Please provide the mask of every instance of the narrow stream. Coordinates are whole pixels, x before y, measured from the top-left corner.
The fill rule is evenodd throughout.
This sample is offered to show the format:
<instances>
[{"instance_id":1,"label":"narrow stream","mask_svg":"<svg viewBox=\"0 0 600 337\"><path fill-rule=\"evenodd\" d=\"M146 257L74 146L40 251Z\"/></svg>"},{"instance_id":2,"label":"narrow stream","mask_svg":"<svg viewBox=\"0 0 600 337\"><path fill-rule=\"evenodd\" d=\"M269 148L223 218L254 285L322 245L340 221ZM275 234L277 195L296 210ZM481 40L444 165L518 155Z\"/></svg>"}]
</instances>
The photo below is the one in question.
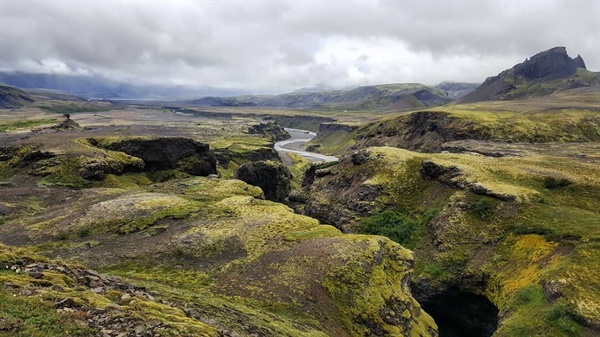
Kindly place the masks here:
<instances>
[{"instance_id":1,"label":"narrow stream","mask_svg":"<svg viewBox=\"0 0 600 337\"><path fill-rule=\"evenodd\" d=\"M318 153L310 152L304 150L304 144L315 137L316 133L304 130L288 128L284 129L290 134L291 138L286 140L275 143L274 147L276 151L281 152L295 153L308 159L312 162L326 162L337 161L338 157L323 155Z\"/></svg>"}]
</instances>

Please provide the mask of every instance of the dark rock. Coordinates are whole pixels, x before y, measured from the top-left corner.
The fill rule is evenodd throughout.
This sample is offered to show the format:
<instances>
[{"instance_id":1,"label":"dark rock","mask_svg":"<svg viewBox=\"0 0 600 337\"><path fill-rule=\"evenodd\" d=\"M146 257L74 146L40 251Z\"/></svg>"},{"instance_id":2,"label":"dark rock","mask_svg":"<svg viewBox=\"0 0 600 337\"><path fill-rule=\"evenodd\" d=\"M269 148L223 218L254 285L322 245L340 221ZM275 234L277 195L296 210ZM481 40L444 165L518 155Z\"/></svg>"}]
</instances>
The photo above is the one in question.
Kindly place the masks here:
<instances>
[{"instance_id":1,"label":"dark rock","mask_svg":"<svg viewBox=\"0 0 600 337\"><path fill-rule=\"evenodd\" d=\"M509 69L507 69L495 76L487 78L476 90L468 94L459 100L459 103L469 103L487 100L515 99L547 95L558 90L562 90L571 89L575 87L587 87L595 83L581 82L573 78L578 68L586 68L583 59L579 55L575 58L570 58L567 53L565 47L556 47L539 53ZM538 88L534 88L531 90L517 90L520 85L535 82L546 82L563 79L569 78L568 82L556 87L550 87L542 89ZM592 81L597 84L598 80L598 76L596 76L596 80Z\"/></svg>"},{"instance_id":2,"label":"dark rock","mask_svg":"<svg viewBox=\"0 0 600 337\"><path fill-rule=\"evenodd\" d=\"M193 175L206 176L217 173L216 166L216 158L213 152L209 148L208 144L198 142L188 138L183 137L141 138L126 138L109 144L103 147L110 150L123 152L132 156L137 157L143 160L145 165L144 169L148 171L153 171L178 168L185 172ZM98 146L100 143L91 137L88 141L93 145Z\"/></svg>"},{"instance_id":3,"label":"dark rock","mask_svg":"<svg viewBox=\"0 0 600 337\"><path fill-rule=\"evenodd\" d=\"M294 190L296 191L292 191L288 196L288 200L291 202L305 203L308 199L309 197L306 192L305 192L301 190Z\"/></svg>"},{"instance_id":4,"label":"dark rock","mask_svg":"<svg viewBox=\"0 0 600 337\"><path fill-rule=\"evenodd\" d=\"M70 308L74 307L76 303L75 302L72 298L65 298L63 299L58 301L54 303L54 307L57 308Z\"/></svg>"},{"instance_id":5,"label":"dark rock","mask_svg":"<svg viewBox=\"0 0 600 337\"><path fill-rule=\"evenodd\" d=\"M35 289L25 288L19 292L20 295L25 296L32 296L38 293L37 292Z\"/></svg>"},{"instance_id":6,"label":"dark rock","mask_svg":"<svg viewBox=\"0 0 600 337\"><path fill-rule=\"evenodd\" d=\"M430 160L426 160L422 162L421 172L426 176L430 178L435 179L450 185L454 187L458 187L456 183L451 180L458 176L463 174L461 170L458 167L454 166L445 167Z\"/></svg>"},{"instance_id":7,"label":"dark rock","mask_svg":"<svg viewBox=\"0 0 600 337\"><path fill-rule=\"evenodd\" d=\"M539 79L550 80L568 77L575 74L577 68L586 68L584 61L579 55L575 58L570 58L567 53L565 47L557 47L541 52L535 55L514 67L514 74L523 76L529 79Z\"/></svg>"},{"instance_id":8,"label":"dark rock","mask_svg":"<svg viewBox=\"0 0 600 337\"><path fill-rule=\"evenodd\" d=\"M515 201L516 199L516 195L498 193L493 191L486 187L480 184L476 183L470 185L470 189L473 193L481 195L484 195L496 198L503 201Z\"/></svg>"},{"instance_id":9,"label":"dark rock","mask_svg":"<svg viewBox=\"0 0 600 337\"><path fill-rule=\"evenodd\" d=\"M22 168L45 159L48 159L56 157L56 154L50 151L40 150L35 150L28 152L21 156L12 166L18 168Z\"/></svg>"},{"instance_id":10,"label":"dark rock","mask_svg":"<svg viewBox=\"0 0 600 337\"><path fill-rule=\"evenodd\" d=\"M311 164L307 170L305 172L302 180L301 187L307 187L312 185L313 184L316 177L316 172L318 165L319 164Z\"/></svg>"},{"instance_id":11,"label":"dark rock","mask_svg":"<svg viewBox=\"0 0 600 337\"><path fill-rule=\"evenodd\" d=\"M257 161L245 164L239 167L234 174L234 178L259 187L263 190L266 199L279 202L283 202L291 191L291 173L282 163L273 161Z\"/></svg>"},{"instance_id":12,"label":"dark rock","mask_svg":"<svg viewBox=\"0 0 600 337\"><path fill-rule=\"evenodd\" d=\"M544 297L549 301L554 301L563 296L563 290L566 285L566 280L549 280L544 282L542 286Z\"/></svg>"},{"instance_id":13,"label":"dark rock","mask_svg":"<svg viewBox=\"0 0 600 337\"><path fill-rule=\"evenodd\" d=\"M109 169L105 162L100 161L95 159L90 159L92 160L87 161L83 166L79 168L79 174L82 178L86 179L95 180L102 180L106 176L106 172L110 170Z\"/></svg>"},{"instance_id":14,"label":"dark rock","mask_svg":"<svg viewBox=\"0 0 600 337\"><path fill-rule=\"evenodd\" d=\"M290 135L282 126L275 122L269 122L267 123L259 123L261 124L251 126L248 130L248 134L253 134L262 135L267 138L271 139L273 141L280 141L288 139L291 137Z\"/></svg>"},{"instance_id":15,"label":"dark rock","mask_svg":"<svg viewBox=\"0 0 600 337\"><path fill-rule=\"evenodd\" d=\"M64 116L66 117L65 121L62 122L56 125L49 127L49 129L58 131L71 130L75 130L82 129L82 127L77 123L71 119L69 113Z\"/></svg>"},{"instance_id":16,"label":"dark rock","mask_svg":"<svg viewBox=\"0 0 600 337\"><path fill-rule=\"evenodd\" d=\"M334 174L330 168L326 168L328 169L317 169L315 172L315 176L318 177L323 177Z\"/></svg>"},{"instance_id":17,"label":"dark rock","mask_svg":"<svg viewBox=\"0 0 600 337\"><path fill-rule=\"evenodd\" d=\"M353 165L361 165L367 162L369 158L370 154L367 150L361 150L353 153L351 157L351 162L352 160Z\"/></svg>"},{"instance_id":18,"label":"dark rock","mask_svg":"<svg viewBox=\"0 0 600 337\"><path fill-rule=\"evenodd\" d=\"M44 277L44 274L41 272L32 272L28 273L29 276L35 279L40 279Z\"/></svg>"}]
</instances>

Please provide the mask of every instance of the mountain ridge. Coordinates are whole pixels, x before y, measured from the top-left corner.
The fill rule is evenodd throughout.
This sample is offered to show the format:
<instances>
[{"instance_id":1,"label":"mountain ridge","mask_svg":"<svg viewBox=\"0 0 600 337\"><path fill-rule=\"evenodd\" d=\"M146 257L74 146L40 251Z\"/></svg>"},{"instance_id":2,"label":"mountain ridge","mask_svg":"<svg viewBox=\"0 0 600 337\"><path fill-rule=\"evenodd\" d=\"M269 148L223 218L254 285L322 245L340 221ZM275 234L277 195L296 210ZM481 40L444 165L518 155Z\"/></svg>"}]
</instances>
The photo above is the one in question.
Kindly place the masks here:
<instances>
[{"instance_id":1,"label":"mountain ridge","mask_svg":"<svg viewBox=\"0 0 600 337\"><path fill-rule=\"evenodd\" d=\"M600 84L600 73L595 73L586 69L585 63L580 55L572 59L568 54L565 47L555 47L536 54L527 59L523 62L501 72L497 75L489 77L474 91L459 99L457 103L469 103L488 100L508 100L543 96L556 92L581 87L585 87Z\"/></svg>"},{"instance_id":2,"label":"mountain ridge","mask_svg":"<svg viewBox=\"0 0 600 337\"><path fill-rule=\"evenodd\" d=\"M256 106L307 109L321 109L325 110L332 109L350 110L371 109L394 109L399 110L423 107L437 106L445 104L453 100L443 90L426 86L418 83L397 83L368 86L364 86L348 90L338 90L318 92L294 92L271 96L258 96L214 97L205 97L191 101L190 104L205 106L221 106L238 107Z\"/></svg>"}]
</instances>

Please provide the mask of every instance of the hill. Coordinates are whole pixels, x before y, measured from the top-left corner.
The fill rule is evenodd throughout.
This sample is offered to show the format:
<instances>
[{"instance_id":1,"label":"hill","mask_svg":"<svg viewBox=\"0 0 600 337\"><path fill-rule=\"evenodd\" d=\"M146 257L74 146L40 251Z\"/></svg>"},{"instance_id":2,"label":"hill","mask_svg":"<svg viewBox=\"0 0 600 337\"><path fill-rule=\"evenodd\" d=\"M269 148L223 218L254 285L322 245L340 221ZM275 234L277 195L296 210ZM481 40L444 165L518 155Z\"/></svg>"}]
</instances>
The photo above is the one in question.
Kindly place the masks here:
<instances>
[{"instance_id":1,"label":"hill","mask_svg":"<svg viewBox=\"0 0 600 337\"><path fill-rule=\"evenodd\" d=\"M589 87L600 83L600 74L588 71L583 60L579 55L575 58L569 57L565 47L556 47L539 53L509 69L503 71L497 75L486 79L476 90L460 99L458 103L468 103L489 100L506 100L519 99L542 96L565 90L581 87Z\"/></svg>"},{"instance_id":2,"label":"hill","mask_svg":"<svg viewBox=\"0 0 600 337\"><path fill-rule=\"evenodd\" d=\"M160 99L188 97L197 97L197 95L239 95L240 91L223 90L206 86L197 86L193 87L176 85L162 84L161 85L136 83L132 84L116 81L97 75L86 76L78 75L43 74L16 72L0 72L0 82L24 89L43 89L50 90L87 99Z\"/></svg>"},{"instance_id":3,"label":"hill","mask_svg":"<svg viewBox=\"0 0 600 337\"><path fill-rule=\"evenodd\" d=\"M30 95L23 91L17 88L0 84L0 108L18 108L35 101Z\"/></svg>"},{"instance_id":4,"label":"hill","mask_svg":"<svg viewBox=\"0 0 600 337\"><path fill-rule=\"evenodd\" d=\"M330 110L400 110L443 105L453 100L442 90L428 87L421 84L408 83L406 84L390 84L370 86L365 86L349 90L344 90L317 92L295 92L272 96L248 96L226 97L207 97L191 101L193 105L225 107L241 107L256 106L286 108Z\"/></svg>"},{"instance_id":5,"label":"hill","mask_svg":"<svg viewBox=\"0 0 600 337\"><path fill-rule=\"evenodd\" d=\"M455 99L459 99L476 90L480 83L468 83L458 82L444 81L434 87L445 91L450 98Z\"/></svg>"}]
</instances>

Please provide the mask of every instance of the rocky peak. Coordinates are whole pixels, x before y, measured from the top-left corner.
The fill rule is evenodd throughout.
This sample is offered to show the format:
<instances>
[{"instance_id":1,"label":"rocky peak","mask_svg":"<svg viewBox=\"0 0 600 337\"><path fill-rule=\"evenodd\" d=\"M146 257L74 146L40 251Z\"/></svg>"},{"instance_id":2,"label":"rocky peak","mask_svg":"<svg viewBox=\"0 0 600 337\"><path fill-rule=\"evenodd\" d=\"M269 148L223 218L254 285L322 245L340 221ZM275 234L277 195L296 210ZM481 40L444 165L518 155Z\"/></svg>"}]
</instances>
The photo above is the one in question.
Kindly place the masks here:
<instances>
[{"instance_id":1,"label":"rocky peak","mask_svg":"<svg viewBox=\"0 0 600 337\"><path fill-rule=\"evenodd\" d=\"M519 75L531 79L540 79L549 80L563 78L573 75L575 73L577 68L586 68L583 60L579 54L576 58L572 58L568 55L565 47L554 47L554 48L541 52L535 55L514 67L514 75Z\"/></svg>"}]
</instances>

